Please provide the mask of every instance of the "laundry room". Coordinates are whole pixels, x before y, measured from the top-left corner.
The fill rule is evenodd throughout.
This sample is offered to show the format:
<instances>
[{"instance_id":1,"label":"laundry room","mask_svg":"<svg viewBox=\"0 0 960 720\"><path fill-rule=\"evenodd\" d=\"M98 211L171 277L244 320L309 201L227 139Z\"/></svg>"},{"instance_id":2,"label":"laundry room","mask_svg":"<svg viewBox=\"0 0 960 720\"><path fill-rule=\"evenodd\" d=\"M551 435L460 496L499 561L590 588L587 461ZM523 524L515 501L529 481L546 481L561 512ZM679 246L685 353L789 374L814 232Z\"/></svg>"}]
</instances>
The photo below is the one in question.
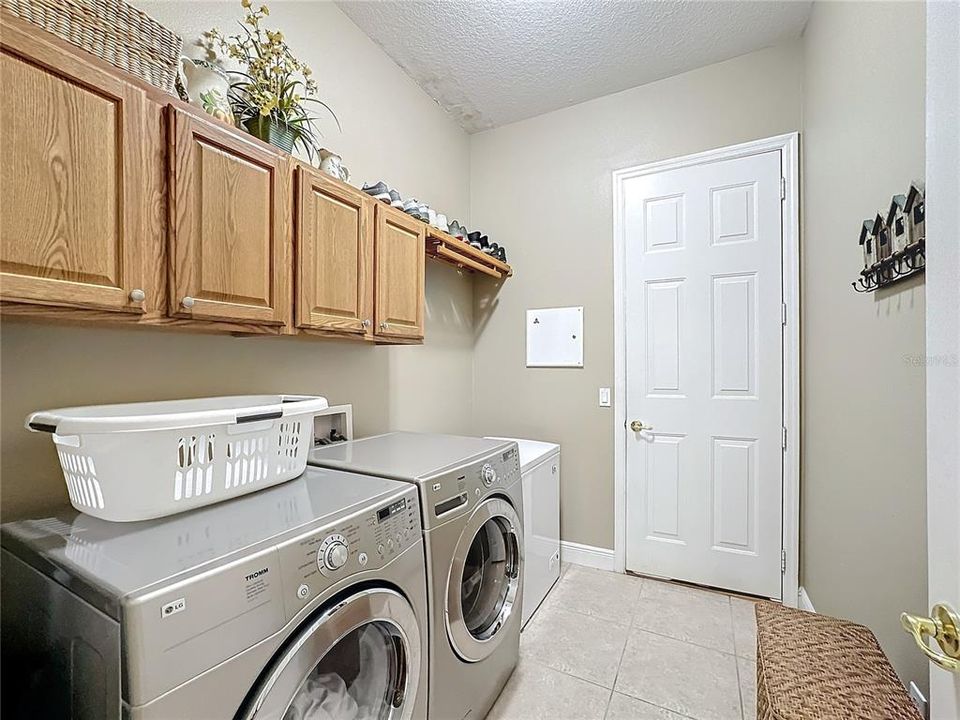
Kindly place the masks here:
<instances>
[{"instance_id":1,"label":"laundry room","mask_svg":"<svg viewBox=\"0 0 960 720\"><path fill-rule=\"evenodd\" d=\"M601 0L0 0L4 142L0 151L0 713L11 719L248 720L807 720L960 720L960 254L960 3L955 1Z\"/></svg>"}]
</instances>

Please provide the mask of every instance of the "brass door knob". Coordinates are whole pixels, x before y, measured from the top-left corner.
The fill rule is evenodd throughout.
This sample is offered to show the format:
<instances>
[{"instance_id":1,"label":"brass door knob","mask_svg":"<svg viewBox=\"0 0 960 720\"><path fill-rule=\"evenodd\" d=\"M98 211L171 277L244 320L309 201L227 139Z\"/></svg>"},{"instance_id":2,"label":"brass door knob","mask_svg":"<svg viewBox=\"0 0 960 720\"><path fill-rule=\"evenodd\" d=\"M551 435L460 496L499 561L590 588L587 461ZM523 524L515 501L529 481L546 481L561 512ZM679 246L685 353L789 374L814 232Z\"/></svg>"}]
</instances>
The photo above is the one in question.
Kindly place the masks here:
<instances>
[{"instance_id":1,"label":"brass door knob","mask_svg":"<svg viewBox=\"0 0 960 720\"><path fill-rule=\"evenodd\" d=\"M901 625L914 639L916 644L933 663L946 670L960 674L960 614L946 604L935 604L932 609L932 617L919 617L905 613L901 613ZM936 652L928 643L928 638L934 638L943 653Z\"/></svg>"},{"instance_id":2,"label":"brass door knob","mask_svg":"<svg viewBox=\"0 0 960 720\"><path fill-rule=\"evenodd\" d=\"M630 429L634 432L640 432L646 430L652 430L654 426L643 424L640 420L635 420L630 423Z\"/></svg>"}]
</instances>

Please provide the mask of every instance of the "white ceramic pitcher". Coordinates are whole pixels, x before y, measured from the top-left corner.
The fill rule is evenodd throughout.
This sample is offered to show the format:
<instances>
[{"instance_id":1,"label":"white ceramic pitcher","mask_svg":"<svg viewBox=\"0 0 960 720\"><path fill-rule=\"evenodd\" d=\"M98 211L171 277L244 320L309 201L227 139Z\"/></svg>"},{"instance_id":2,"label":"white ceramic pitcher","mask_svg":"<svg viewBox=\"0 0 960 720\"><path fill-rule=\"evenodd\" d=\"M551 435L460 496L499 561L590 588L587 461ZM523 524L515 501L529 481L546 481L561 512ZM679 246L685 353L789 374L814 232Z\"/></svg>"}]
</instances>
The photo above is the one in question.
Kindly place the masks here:
<instances>
[{"instance_id":1,"label":"white ceramic pitcher","mask_svg":"<svg viewBox=\"0 0 960 720\"><path fill-rule=\"evenodd\" d=\"M219 66L204 60L196 60L183 56L180 60L181 81L191 104L199 107L209 114L232 125L236 124L228 98L230 83L226 74Z\"/></svg>"}]
</instances>

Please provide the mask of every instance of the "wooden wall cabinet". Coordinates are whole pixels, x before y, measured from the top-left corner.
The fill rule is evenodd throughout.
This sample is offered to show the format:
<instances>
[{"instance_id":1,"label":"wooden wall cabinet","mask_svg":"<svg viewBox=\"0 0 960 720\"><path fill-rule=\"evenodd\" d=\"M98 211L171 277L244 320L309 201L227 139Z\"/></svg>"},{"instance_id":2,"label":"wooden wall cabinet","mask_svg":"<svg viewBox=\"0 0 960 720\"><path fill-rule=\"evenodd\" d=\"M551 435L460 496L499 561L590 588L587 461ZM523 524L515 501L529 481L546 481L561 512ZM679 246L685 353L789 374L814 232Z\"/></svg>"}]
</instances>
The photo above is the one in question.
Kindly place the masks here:
<instances>
[{"instance_id":1,"label":"wooden wall cabinet","mask_svg":"<svg viewBox=\"0 0 960 720\"><path fill-rule=\"evenodd\" d=\"M297 169L297 207L295 223L296 251L295 271L296 283L296 324L298 328L362 336L371 333L373 306L373 221L375 200L364 193L334 180L312 168L301 166Z\"/></svg>"},{"instance_id":2,"label":"wooden wall cabinet","mask_svg":"<svg viewBox=\"0 0 960 720\"><path fill-rule=\"evenodd\" d=\"M0 262L4 300L133 313L144 312L144 242L142 229L147 210L141 179L146 172L141 136L144 126L145 93L139 88L92 65L75 63L18 26L4 24L2 38L2 73L3 101L0 105L0 124L4 136L0 153L0 206L2 210Z\"/></svg>"},{"instance_id":3,"label":"wooden wall cabinet","mask_svg":"<svg viewBox=\"0 0 960 720\"><path fill-rule=\"evenodd\" d=\"M85 323L119 323L245 334L317 334L386 344L421 343L424 333L425 224L311 167L298 166L288 154L214 119L1 9L2 77L0 185L0 298L5 316Z\"/></svg>"},{"instance_id":4,"label":"wooden wall cabinet","mask_svg":"<svg viewBox=\"0 0 960 720\"><path fill-rule=\"evenodd\" d=\"M290 156L254 141L216 121L204 119L170 105L169 188L169 264L170 280L169 309L170 315L211 320L228 320L259 324L280 325L288 324L292 304L290 292L292 197Z\"/></svg>"},{"instance_id":5,"label":"wooden wall cabinet","mask_svg":"<svg viewBox=\"0 0 960 720\"><path fill-rule=\"evenodd\" d=\"M374 237L375 336L382 339L418 340L424 337L424 307L425 237L426 225L406 214L378 201L376 205L376 225Z\"/></svg>"}]
</instances>

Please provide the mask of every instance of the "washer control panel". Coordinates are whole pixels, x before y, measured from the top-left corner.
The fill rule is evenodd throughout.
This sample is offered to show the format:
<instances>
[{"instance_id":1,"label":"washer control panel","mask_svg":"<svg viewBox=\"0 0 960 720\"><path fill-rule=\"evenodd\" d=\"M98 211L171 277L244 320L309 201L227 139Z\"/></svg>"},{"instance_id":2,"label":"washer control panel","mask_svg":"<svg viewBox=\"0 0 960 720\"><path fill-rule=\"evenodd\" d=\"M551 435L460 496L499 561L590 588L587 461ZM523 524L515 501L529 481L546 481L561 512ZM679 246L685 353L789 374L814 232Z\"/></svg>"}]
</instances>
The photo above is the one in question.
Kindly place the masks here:
<instances>
[{"instance_id":1,"label":"washer control panel","mask_svg":"<svg viewBox=\"0 0 960 720\"><path fill-rule=\"evenodd\" d=\"M432 528L473 509L480 500L498 489L510 487L520 480L519 452L516 443L505 443L501 449L470 465L427 480L420 485L423 493L425 528Z\"/></svg>"},{"instance_id":2,"label":"washer control panel","mask_svg":"<svg viewBox=\"0 0 960 720\"><path fill-rule=\"evenodd\" d=\"M288 619L292 617L330 586L355 573L370 571L382 567L421 538L420 506L416 486L412 486L383 503L356 513L335 524L313 529L279 546L284 593L284 604Z\"/></svg>"},{"instance_id":3,"label":"washer control panel","mask_svg":"<svg viewBox=\"0 0 960 720\"><path fill-rule=\"evenodd\" d=\"M421 533L419 513L413 511L410 498L404 497L388 506L380 509L377 513L377 521L373 531L376 544L375 551L377 557L387 559L409 546L411 539L419 538Z\"/></svg>"},{"instance_id":4,"label":"washer control panel","mask_svg":"<svg viewBox=\"0 0 960 720\"><path fill-rule=\"evenodd\" d=\"M486 487L491 487L498 479L497 473L494 467L489 463L484 463L481 469L481 479Z\"/></svg>"},{"instance_id":5,"label":"washer control panel","mask_svg":"<svg viewBox=\"0 0 960 720\"><path fill-rule=\"evenodd\" d=\"M344 567L349 557L347 538L341 534L331 534L324 539L317 552L317 564L318 568L322 573L327 574L337 571Z\"/></svg>"}]
</instances>

